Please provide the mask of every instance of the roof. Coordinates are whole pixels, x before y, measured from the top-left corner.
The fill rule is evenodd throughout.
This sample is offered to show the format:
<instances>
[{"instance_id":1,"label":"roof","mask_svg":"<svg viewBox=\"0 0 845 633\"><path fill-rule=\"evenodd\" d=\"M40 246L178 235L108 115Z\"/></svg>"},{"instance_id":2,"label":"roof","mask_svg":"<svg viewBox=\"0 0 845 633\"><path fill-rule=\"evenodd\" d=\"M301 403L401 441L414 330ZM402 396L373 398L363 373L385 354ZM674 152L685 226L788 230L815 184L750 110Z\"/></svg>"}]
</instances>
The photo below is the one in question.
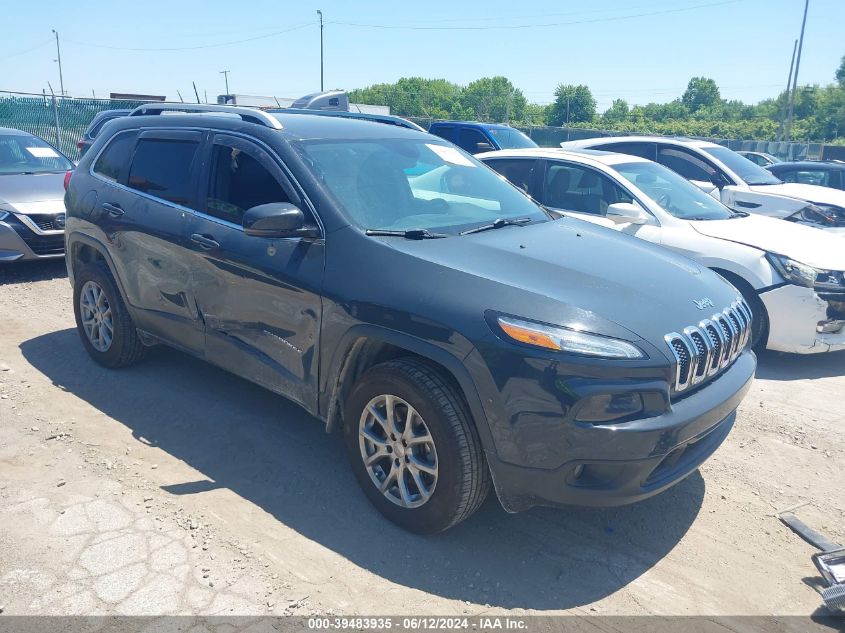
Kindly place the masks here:
<instances>
[{"instance_id":1,"label":"roof","mask_svg":"<svg viewBox=\"0 0 845 633\"><path fill-rule=\"evenodd\" d=\"M600 163L606 165L627 164L635 162L649 162L647 159L620 153L586 149L540 148L525 148L523 149L513 149L488 152L476 155L478 159L493 158L535 158L558 159L567 159L583 163Z\"/></svg>"},{"instance_id":2,"label":"roof","mask_svg":"<svg viewBox=\"0 0 845 633\"><path fill-rule=\"evenodd\" d=\"M598 137L588 139L584 139L562 143L561 146L566 148L579 147L588 147L595 144L614 142L654 142L669 143L682 146L699 148L712 147L721 147L720 145L707 141L682 137L648 136L629 135L631 136L624 136Z\"/></svg>"},{"instance_id":3,"label":"roof","mask_svg":"<svg viewBox=\"0 0 845 633\"><path fill-rule=\"evenodd\" d=\"M444 124L447 125L460 125L470 127L477 127L485 129L515 129L506 124L471 121L458 121L448 120L446 121L434 121L431 126Z\"/></svg>"},{"instance_id":4,"label":"roof","mask_svg":"<svg viewBox=\"0 0 845 633\"><path fill-rule=\"evenodd\" d=\"M782 162L767 166L767 169L781 170L793 168L817 169L822 168L837 170L845 170L845 163L833 161L812 161L806 160L802 161Z\"/></svg>"},{"instance_id":5,"label":"roof","mask_svg":"<svg viewBox=\"0 0 845 633\"><path fill-rule=\"evenodd\" d=\"M16 136L35 136L28 132L21 130L13 128L4 127L0 127L0 134Z\"/></svg>"}]
</instances>

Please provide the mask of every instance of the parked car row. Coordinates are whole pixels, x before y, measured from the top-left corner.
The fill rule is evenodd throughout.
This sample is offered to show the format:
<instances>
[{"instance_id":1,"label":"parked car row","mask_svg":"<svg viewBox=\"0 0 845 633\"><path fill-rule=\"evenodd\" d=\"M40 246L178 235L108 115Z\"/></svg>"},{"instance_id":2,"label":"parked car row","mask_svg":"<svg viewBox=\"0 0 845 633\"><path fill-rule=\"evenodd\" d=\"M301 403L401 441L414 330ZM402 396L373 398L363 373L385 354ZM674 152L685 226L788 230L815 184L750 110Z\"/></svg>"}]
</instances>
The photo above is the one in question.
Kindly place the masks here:
<instances>
[{"instance_id":1,"label":"parked car row","mask_svg":"<svg viewBox=\"0 0 845 633\"><path fill-rule=\"evenodd\" d=\"M444 531L473 514L493 487L504 509L515 512L537 505L619 505L654 496L695 471L728 436L757 365L751 346L813 353L845 346L841 236L728 208L674 172L648 159L601 151L541 149L498 126L464 152L447 139L402 125L347 116L259 110L240 107L150 103L105 124L66 181L66 258L79 337L90 358L110 369L139 363L151 345L167 344L220 366L298 403L331 429L341 430L352 469L369 499L388 519L414 532ZM472 156L473 151L501 148L491 140L518 148ZM454 122L452 141L473 125Z\"/></svg>"}]
</instances>

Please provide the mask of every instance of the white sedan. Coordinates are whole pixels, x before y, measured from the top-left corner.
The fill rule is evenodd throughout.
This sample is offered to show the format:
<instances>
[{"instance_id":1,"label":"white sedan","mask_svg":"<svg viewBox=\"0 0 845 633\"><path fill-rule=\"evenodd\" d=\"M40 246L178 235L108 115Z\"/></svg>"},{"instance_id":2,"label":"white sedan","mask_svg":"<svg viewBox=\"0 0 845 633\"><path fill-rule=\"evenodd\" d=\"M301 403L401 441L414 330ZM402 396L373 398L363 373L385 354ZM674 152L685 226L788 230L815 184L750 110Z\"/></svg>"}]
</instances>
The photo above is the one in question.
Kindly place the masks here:
<instances>
[{"instance_id":1,"label":"white sedan","mask_svg":"<svg viewBox=\"0 0 845 633\"><path fill-rule=\"evenodd\" d=\"M755 347L795 353L815 353L845 349L845 254L842 237L784 221L731 210L672 171L649 160L628 155L589 150L525 149L483 153L479 158L549 209L654 242L684 255L722 274L740 290L754 313L752 340Z\"/></svg>"},{"instance_id":2,"label":"white sedan","mask_svg":"<svg viewBox=\"0 0 845 633\"><path fill-rule=\"evenodd\" d=\"M660 163L684 177L732 209L793 221L845 235L845 191L807 184L782 182L770 172L728 148L711 142L679 138L638 136L594 138L561 143L563 149L595 149L637 156Z\"/></svg>"}]
</instances>

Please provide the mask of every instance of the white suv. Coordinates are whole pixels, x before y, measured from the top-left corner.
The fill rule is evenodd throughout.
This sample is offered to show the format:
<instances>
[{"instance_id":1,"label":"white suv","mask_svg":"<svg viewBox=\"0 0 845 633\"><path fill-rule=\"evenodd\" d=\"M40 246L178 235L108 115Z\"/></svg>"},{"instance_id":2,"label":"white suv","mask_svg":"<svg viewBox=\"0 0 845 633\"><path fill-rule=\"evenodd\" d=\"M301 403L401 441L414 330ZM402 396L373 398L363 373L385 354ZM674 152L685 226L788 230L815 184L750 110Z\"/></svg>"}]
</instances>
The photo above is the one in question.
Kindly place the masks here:
<instances>
[{"instance_id":1,"label":"white suv","mask_svg":"<svg viewBox=\"0 0 845 633\"><path fill-rule=\"evenodd\" d=\"M782 182L770 172L726 147L706 141L663 137L629 136L596 138L560 143L563 149L596 149L637 156L658 162L681 175L732 209L793 221L845 234L845 192L821 186Z\"/></svg>"},{"instance_id":2,"label":"white suv","mask_svg":"<svg viewBox=\"0 0 845 633\"><path fill-rule=\"evenodd\" d=\"M672 249L722 274L741 291L754 314L752 340L756 347L796 353L815 353L845 349L845 254L841 237L783 221L730 210L669 169L640 157L590 150L526 149L483 153L477 157L553 211L614 229Z\"/></svg>"}]
</instances>

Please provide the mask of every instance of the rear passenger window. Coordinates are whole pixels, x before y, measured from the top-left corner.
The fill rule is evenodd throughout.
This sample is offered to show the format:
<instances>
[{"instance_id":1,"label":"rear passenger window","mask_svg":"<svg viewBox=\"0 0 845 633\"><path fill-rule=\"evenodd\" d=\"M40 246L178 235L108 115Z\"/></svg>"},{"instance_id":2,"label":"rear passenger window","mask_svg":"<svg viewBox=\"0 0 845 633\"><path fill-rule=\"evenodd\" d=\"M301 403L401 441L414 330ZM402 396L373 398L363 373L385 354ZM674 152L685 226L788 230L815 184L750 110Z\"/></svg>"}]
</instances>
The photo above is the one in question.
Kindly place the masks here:
<instances>
[{"instance_id":1,"label":"rear passenger window","mask_svg":"<svg viewBox=\"0 0 845 633\"><path fill-rule=\"evenodd\" d=\"M530 195L531 193L535 170L539 161L526 159L514 159L510 160L499 159L486 162L489 166L509 180L513 184Z\"/></svg>"},{"instance_id":2,"label":"rear passenger window","mask_svg":"<svg viewBox=\"0 0 845 633\"><path fill-rule=\"evenodd\" d=\"M137 190L173 203L185 206L191 206L192 198L192 177L191 167L199 145L195 142L167 139L143 138L138 143L129 173L128 186Z\"/></svg>"},{"instance_id":3,"label":"rear passenger window","mask_svg":"<svg viewBox=\"0 0 845 633\"><path fill-rule=\"evenodd\" d=\"M124 183L137 137L137 132L125 132L117 135L111 139L94 164L93 171L102 177L115 182Z\"/></svg>"},{"instance_id":4,"label":"rear passenger window","mask_svg":"<svg viewBox=\"0 0 845 633\"><path fill-rule=\"evenodd\" d=\"M244 212L252 207L273 202L292 202L283 187L261 162L244 151L226 145L214 144L212 167L207 203L207 214L241 225Z\"/></svg>"}]
</instances>

